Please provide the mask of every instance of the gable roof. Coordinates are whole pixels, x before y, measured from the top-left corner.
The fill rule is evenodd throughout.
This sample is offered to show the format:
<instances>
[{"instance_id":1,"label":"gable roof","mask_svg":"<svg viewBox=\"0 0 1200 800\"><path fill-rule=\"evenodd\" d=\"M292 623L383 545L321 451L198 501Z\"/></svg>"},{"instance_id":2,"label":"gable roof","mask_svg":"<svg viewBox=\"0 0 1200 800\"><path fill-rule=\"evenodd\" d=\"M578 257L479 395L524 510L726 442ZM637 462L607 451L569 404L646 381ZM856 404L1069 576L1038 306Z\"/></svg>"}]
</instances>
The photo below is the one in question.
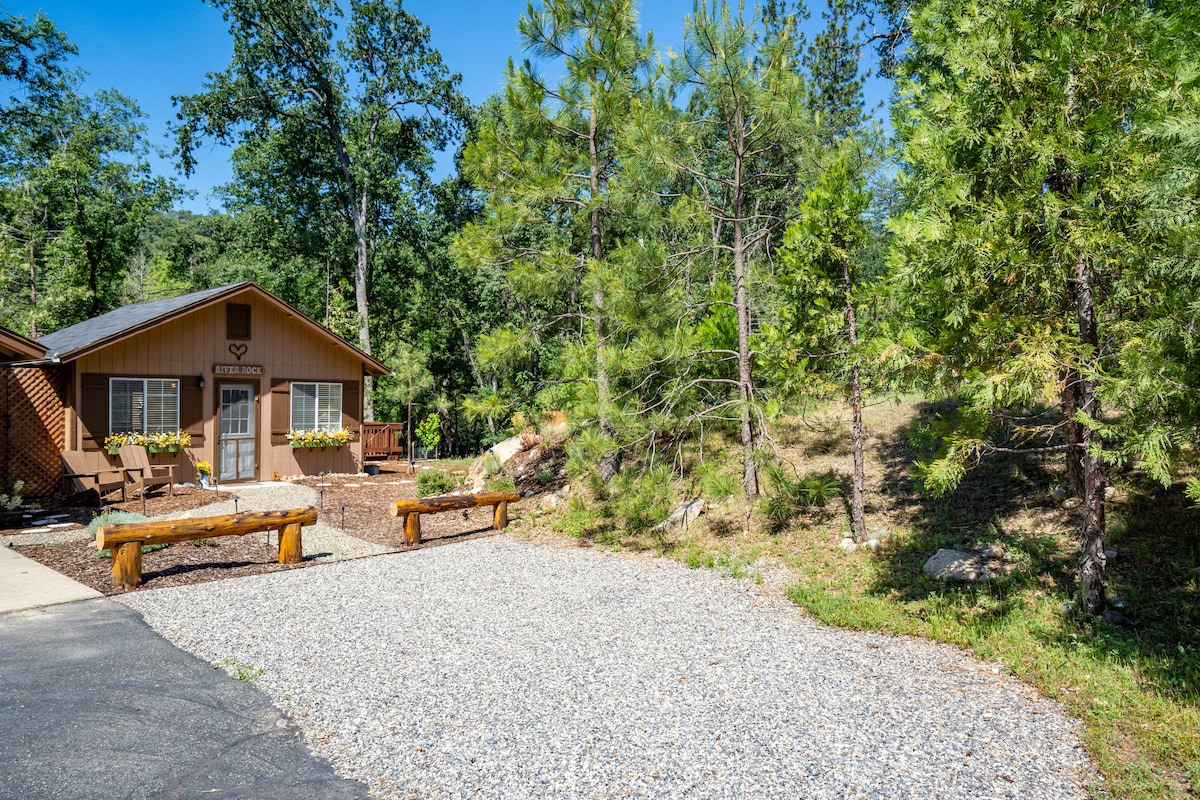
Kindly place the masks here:
<instances>
[{"instance_id":1,"label":"gable roof","mask_svg":"<svg viewBox=\"0 0 1200 800\"><path fill-rule=\"evenodd\" d=\"M71 361L200 309L247 292L257 295L335 346L344 347L362 361L367 372L373 375L388 375L392 372L385 364L333 333L281 299L252 281L238 283L169 298L123 307L39 338L37 342L45 349L45 359L63 362Z\"/></svg>"},{"instance_id":2,"label":"gable roof","mask_svg":"<svg viewBox=\"0 0 1200 800\"><path fill-rule=\"evenodd\" d=\"M0 362L38 359L43 355L44 349L39 343L5 327L0 326Z\"/></svg>"}]
</instances>

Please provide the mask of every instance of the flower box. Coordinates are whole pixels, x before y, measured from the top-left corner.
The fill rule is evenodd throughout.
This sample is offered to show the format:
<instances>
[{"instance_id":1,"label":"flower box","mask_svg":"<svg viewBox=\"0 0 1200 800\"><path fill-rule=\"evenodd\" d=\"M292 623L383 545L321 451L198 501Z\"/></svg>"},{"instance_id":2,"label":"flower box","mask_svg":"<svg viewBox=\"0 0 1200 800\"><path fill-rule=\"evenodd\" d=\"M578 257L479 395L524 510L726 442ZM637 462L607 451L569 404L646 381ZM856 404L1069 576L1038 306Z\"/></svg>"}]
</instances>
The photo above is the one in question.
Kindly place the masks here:
<instances>
[{"instance_id":1,"label":"flower box","mask_svg":"<svg viewBox=\"0 0 1200 800\"><path fill-rule=\"evenodd\" d=\"M133 432L121 433L113 433L104 439L104 446L109 454L117 455L121 446L128 444L134 444L144 446L151 453L167 452L172 453L180 452L191 444L190 434L181 431L146 434Z\"/></svg>"},{"instance_id":2,"label":"flower box","mask_svg":"<svg viewBox=\"0 0 1200 800\"><path fill-rule=\"evenodd\" d=\"M294 449L309 449L333 447L338 448L348 445L354 436L350 431L343 429L336 430L293 430L288 432L287 436L290 446Z\"/></svg>"}]
</instances>

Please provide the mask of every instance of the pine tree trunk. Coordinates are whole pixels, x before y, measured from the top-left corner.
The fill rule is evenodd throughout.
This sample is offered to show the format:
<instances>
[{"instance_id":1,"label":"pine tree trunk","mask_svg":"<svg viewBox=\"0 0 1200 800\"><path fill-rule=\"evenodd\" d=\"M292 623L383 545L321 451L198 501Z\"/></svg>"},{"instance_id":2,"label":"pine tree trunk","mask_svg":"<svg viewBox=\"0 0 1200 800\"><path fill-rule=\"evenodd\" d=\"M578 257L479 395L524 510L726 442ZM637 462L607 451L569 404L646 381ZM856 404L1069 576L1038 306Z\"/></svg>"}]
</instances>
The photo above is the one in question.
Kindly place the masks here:
<instances>
[{"instance_id":1,"label":"pine tree trunk","mask_svg":"<svg viewBox=\"0 0 1200 800\"><path fill-rule=\"evenodd\" d=\"M1082 435L1081 425L1074 419L1081 406L1079 394L1081 379L1077 370L1069 368L1064 371L1061 406L1064 419L1064 431L1065 441L1069 446L1066 453L1066 471L1068 484L1076 497L1082 499L1085 494Z\"/></svg>"},{"instance_id":2,"label":"pine tree trunk","mask_svg":"<svg viewBox=\"0 0 1200 800\"><path fill-rule=\"evenodd\" d=\"M843 262L843 278L846 301L846 315L852 362L849 400L852 412L852 426L854 467L851 488L851 515L854 537L859 542L866 540L864 490L865 476L864 453L864 432L862 418L862 396L860 374L857 353L858 342L855 309L852 298L851 265L846 258Z\"/></svg>"},{"instance_id":3,"label":"pine tree trunk","mask_svg":"<svg viewBox=\"0 0 1200 800\"><path fill-rule=\"evenodd\" d=\"M593 319L595 342L597 405L598 426L601 432L610 441L615 433L611 418L611 388L605 353L605 340L606 330L604 313L605 295L602 287L597 285L593 292ZM589 124L589 155L590 187L593 200L600 197L600 177L598 119L594 106L590 111ZM597 264L603 259L603 242L599 207L590 212L590 246L591 256ZM602 456L598 465L599 476L608 481L616 474L618 463L616 451L609 451Z\"/></svg>"},{"instance_id":4,"label":"pine tree trunk","mask_svg":"<svg viewBox=\"0 0 1200 800\"><path fill-rule=\"evenodd\" d=\"M1088 614L1099 614L1105 607L1105 578L1106 566L1104 552L1106 479L1101 454L1102 442L1088 425L1079 425L1079 451L1081 455L1081 470L1083 483L1080 564L1082 605ZM1082 254L1076 261L1073 285L1075 296L1081 348L1095 354L1098 344L1097 318L1089 262ZM1089 419L1098 420L1100 415L1099 399L1093 379L1081 375L1077 383L1080 409Z\"/></svg>"},{"instance_id":5,"label":"pine tree trunk","mask_svg":"<svg viewBox=\"0 0 1200 800\"><path fill-rule=\"evenodd\" d=\"M366 353L371 354L371 344L369 326L368 283L368 269L370 258L370 245L367 227L367 196L365 190L361 192L361 202L354 210L353 224L357 246L356 250L355 289L356 309L359 316L359 346ZM363 422L374 422L373 397L373 377L364 375L363 400Z\"/></svg>"},{"instance_id":6,"label":"pine tree trunk","mask_svg":"<svg viewBox=\"0 0 1200 800\"><path fill-rule=\"evenodd\" d=\"M734 299L738 332L738 356L740 407L740 436L743 452L743 480L746 497L750 500L760 494L754 457L755 441L751 414L753 401L752 354L750 348L750 318L743 220L744 187L744 155L745 149L743 120L739 112L736 116L732 143L734 153L732 189L733 193L732 213L733 229L732 251L735 285Z\"/></svg>"}]
</instances>

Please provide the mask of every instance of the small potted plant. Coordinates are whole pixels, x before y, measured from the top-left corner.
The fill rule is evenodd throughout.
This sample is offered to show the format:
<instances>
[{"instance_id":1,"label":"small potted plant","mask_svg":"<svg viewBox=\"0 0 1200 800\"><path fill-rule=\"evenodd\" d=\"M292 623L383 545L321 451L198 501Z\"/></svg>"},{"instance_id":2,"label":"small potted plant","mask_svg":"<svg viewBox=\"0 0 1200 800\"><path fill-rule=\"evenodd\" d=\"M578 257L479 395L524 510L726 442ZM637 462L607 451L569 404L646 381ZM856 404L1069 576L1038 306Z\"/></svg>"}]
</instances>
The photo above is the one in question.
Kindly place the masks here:
<instances>
[{"instance_id":1,"label":"small potted plant","mask_svg":"<svg viewBox=\"0 0 1200 800\"><path fill-rule=\"evenodd\" d=\"M196 469L199 475L199 480L201 488L208 488L210 478L212 471L212 466L209 461L203 460L196 463Z\"/></svg>"}]
</instances>

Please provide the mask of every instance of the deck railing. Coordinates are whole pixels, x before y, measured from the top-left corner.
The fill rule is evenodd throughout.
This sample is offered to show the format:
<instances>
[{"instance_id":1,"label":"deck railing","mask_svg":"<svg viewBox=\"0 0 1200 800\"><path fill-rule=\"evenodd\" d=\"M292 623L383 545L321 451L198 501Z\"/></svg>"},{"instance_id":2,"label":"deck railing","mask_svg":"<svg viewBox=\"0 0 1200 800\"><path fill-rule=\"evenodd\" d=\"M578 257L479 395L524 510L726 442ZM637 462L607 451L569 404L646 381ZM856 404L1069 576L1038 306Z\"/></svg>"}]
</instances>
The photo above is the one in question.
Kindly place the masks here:
<instances>
[{"instance_id":1,"label":"deck railing","mask_svg":"<svg viewBox=\"0 0 1200 800\"><path fill-rule=\"evenodd\" d=\"M402 457L406 456L405 441L405 428L404 423L363 422L361 428L363 458L389 458L393 456Z\"/></svg>"}]
</instances>

